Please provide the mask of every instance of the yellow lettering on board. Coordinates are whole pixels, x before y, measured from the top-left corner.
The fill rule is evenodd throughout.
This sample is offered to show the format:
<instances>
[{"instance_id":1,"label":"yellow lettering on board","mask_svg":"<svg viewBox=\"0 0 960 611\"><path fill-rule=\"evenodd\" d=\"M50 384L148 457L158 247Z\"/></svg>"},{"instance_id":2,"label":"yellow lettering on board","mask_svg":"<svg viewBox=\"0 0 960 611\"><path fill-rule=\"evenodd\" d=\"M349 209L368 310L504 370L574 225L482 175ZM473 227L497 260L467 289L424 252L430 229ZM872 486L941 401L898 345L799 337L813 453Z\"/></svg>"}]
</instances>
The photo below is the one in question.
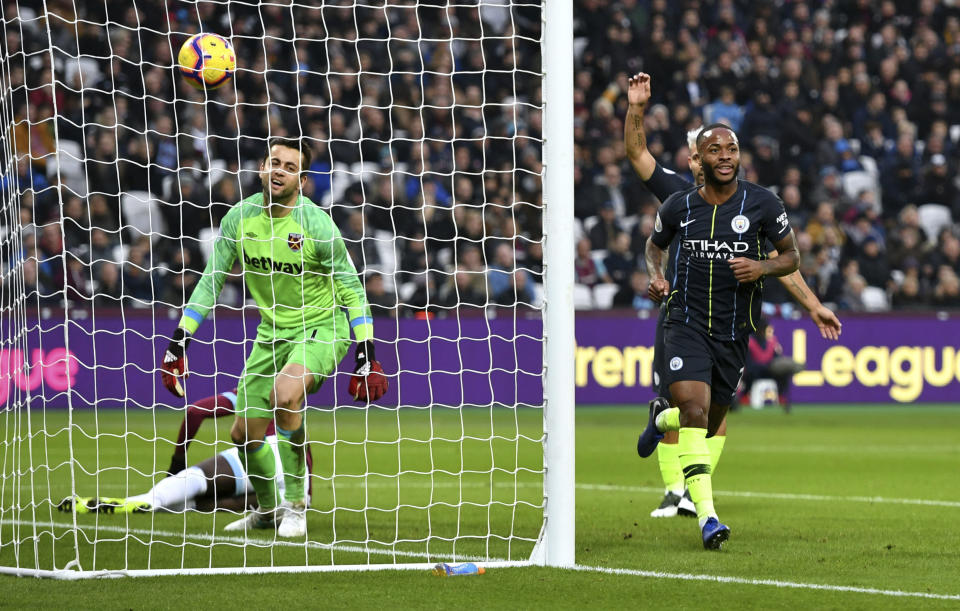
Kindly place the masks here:
<instances>
[{"instance_id":1,"label":"yellow lettering on board","mask_svg":"<svg viewBox=\"0 0 960 611\"><path fill-rule=\"evenodd\" d=\"M623 355L617 347L613 346L603 346L597 351L592 363L592 371L594 378L599 385L605 388L612 388L620 385L622 380L623 362Z\"/></svg>"},{"instance_id":2,"label":"yellow lettering on board","mask_svg":"<svg viewBox=\"0 0 960 611\"><path fill-rule=\"evenodd\" d=\"M885 386L890 384L889 369L889 349L885 347L865 346L856 354L855 363L855 375L858 381L865 386ZM870 363L874 363L874 369L870 368Z\"/></svg>"},{"instance_id":3,"label":"yellow lettering on board","mask_svg":"<svg viewBox=\"0 0 960 611\"><path fill-rule=\"evenodd\" d=\"M933 386L938 387L946 386L952 382L954 378L954 360L955 356L953 348L948 347L943 347L942 352L942 361L941 368L937 370L936 363L936 349L932 347L923 347L923 366L924 376L927 382ZM960 371L956 377L960 380Z\"/></svg>"},{"instance_id":4,"label":"yellow lettering on board","mask_svg":"<svg viewBox=\"0 0 960 611\"><path fill-rule=\"evenodd\" d=\"M587 385L588 379L588 366L596 353L596 349L590 346L582 347L576 347L575 366L575 385L578 387L583 387Z\"/></svg>"},{"instance_id":5,"label":"yellow lettering on board","mask_svg":"<svg viewBox=\"0 0 960 611\"><path fill-rule=\"evenodd\" d=\"M806 330L802 329L794 329L793 335L792 358L797 362L807 364ZM824 382L824 375L819 371L811 371L806 369L794 375L792 382L798 386L822 386Z\"/></svg>"},{"instance_id":6,"label":"yellow lettering on board","mask_svg":"<svg viewBox=\"0 0 960 611\"><path fill-rule=\"evenodd\" d=\"M890 354L890 375L894 384L890 390L890 394L893 399L900 402L909 402L918 398L923 390L922 351L920 347L900 346Z\"/></svg>"},{"instance_id":7,"label":"yellow lettering on board","mask_svg":"<svg viewBox=\"0 0 960 611\"><path fill-rule=\"evenodd\" d=\"M824 379L829 385L839 387L847 386L852 383L853 379L854 356L852 352L844 346L833 346L826 350L822 358L822 370Z\"/></svg>"},{"instance_id":8,"label":"yellow lettering on board","mask_svg":"<svg viewBox=\"0 0 960 611\"><path fill-rule=\"evenodd\" d=\"M654 352L654 347L636 346L629 346L624 348L623 355L623 386L630 387L636 386L638 373L641 387L648 387L652 385L652 368Z\"/></svg>"}]
</instances>

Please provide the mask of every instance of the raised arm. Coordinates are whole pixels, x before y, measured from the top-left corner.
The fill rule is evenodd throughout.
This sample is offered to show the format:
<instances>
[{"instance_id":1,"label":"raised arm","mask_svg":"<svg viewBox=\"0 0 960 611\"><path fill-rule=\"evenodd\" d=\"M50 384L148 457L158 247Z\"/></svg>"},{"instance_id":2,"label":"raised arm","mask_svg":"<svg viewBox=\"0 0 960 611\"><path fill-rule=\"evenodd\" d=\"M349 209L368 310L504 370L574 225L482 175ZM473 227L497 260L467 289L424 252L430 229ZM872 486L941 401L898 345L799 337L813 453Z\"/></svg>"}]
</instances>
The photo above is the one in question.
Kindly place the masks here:
<instances>
[{"instance_id":1,"label":"raised arm","mask_svg":"<svg viewBox=\"0 0 960 611\"><path fill-rule=\"evenodd\" d=\"M629 105L627 114L624 124L624 139L627 156L635 170L642 180L649 180L656 168L656 161L648 150L644 126L644 117L645 109L651 95L650 76L645 73L639 73L629 79L628 90L628 99Z\"/></svg>"}]
</instances>

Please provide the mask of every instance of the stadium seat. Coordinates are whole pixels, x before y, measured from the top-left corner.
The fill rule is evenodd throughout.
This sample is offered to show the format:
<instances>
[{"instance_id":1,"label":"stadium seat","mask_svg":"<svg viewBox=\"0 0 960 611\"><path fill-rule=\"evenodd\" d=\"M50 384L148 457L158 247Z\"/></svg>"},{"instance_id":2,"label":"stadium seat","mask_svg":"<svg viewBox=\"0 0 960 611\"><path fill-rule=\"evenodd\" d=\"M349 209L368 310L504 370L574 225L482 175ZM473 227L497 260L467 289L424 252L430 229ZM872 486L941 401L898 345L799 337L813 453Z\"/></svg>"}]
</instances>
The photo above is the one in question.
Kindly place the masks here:
<instances>
[{"instance_id":1,"label":"stadium seat","mask_svg":"<svg viewBox=\"0 0 960 611\"><path fill-rule=\"evenodd\" d=\"M576 310L586 310L593 309L593 294L589 286L581 284L575 284L573 296L574 298L574 306Z\"/></svg>"},{"instance_id":2,"label":"stadium seat","mask_svg":"<svg viewBox=\"0 0 960 611\"><path fill-rule=\"evenodd\" d=\"M943 227L951 224L952 218L950 208L940 204L929 203L918 206L918 212L920 225L926 232L929 244L936 244L939 232Z\"/></svg>"},{"instance_id":3,"label":"stadium seat","mask_svg":"<svg viewBox=\"0 0 960 611\"><path fill-rule=\"evenodd\" d=\"M875 201L879 202L879 188L876 178L869 171L855 171L845 173L842 180L844 191L849 198L856 199L861 191L866 190L870 190L874 192L876 196Z\"/></svg>"},{"instance_id":4,"label":"stadium seat","mask_svg":"<svg viewBox=\"0 0 960 611\"><path fill-rule=\"evenodd\" d=\"M889 306L886 291L878 287L868 286L863 289L861 298L867 311L874 312L880 312L889 310Z\"/></svg>"},{"instance_id":5,"label":"stadium seat","mask_svg":"<svg viewBox=\"0 0 960 611\"><path fill-rule=\"evenodd\" d=\"M399 303L408 303L410 299L417 290L417 285L413 282L407 282L400 284L397 290L398 298Z\"/></svg>"},{"instance_id":6,"label":"stadium seat","mask_svg":"<svg viewBox=\"0 0 960 611\"><path fill-rule=\"evenodd\" d=\"M755 379L752 385L749 394L750 406L754 409L762 409L768 401L772 403L778 399L776 380L765 378Z\"/></svg>"},{"instance_id":7,"label":"stadium seat","mask_svg":"<svg viewBox=\"0 0 960 611\"><path fill-rule=\"evenodd\" d=\"M60 139L57 145L57 152L47 165L47 174L48 178L55 178L59 170L61 184L65 185L80 197L86 197L87 189L84 166L84 156L81 144L70 140Z\"/></svg>"},{"instance_id":8,"label":"stadium seat","mask_svg":"<svg viewBox=\"0 0 960 611\"><path fill-rule=\"evenodd\" d=\"M204 228L200 230L198 237L199 243L198 245L203 258L204 266L206 264L213 252L214 244L216 238L219 232L219 228Z\"/></svg>"},{"instance_id":9,"label":"stadium seat","mask_svg":"<svg viewBox=\"0 0 960 611\"><path fill-rule=\"evenodd\" d=\"M533 307L538 308L542 307L544 303L545 299L545 286L541 283L533 283L533 287L534 297L532 305Z\"/></svg>"},{"instance_id":10,"label":"stadium seat","mask_svg":"<svg viewBox=\"0 0 960 611\"><path fill-rule=\"evenodd\" d=\"M209 170L207 176L207 183L209 187L212 187L218 183L228 173L226 161L218 159L211 159L209 166Z\"/></svg>"},{"instance_id":11,"label":"stadium seat","mask_svg":"<svg viewBox=\"0 0 960 611\"><path fill-rule=\"evenodd\" d=\"M582 228L585 236L589 236L590 232L595 225L599 222L599 216L590 216L583 220Z\"/></svg>"},{"instance_id":12,"label":"stadium seat","mask_svg":"<svg viewBox=\"0 0 960 611\"><path fill-rule=\"evenodd\" d=\"M121 208L124 227L128 232L131 240L135 241L142 235L149 235L152 243L157 242L166 231L166 225L160 211L158 203L153 194L145 191L130 191L121 196Z\"/></svg>"},{"instance_id":13,"label":"stadium seat","mask_svg":"<svg viewBox=\"0 0 960 611\"><path fill-rule=\"evenodd\" d=\"M614 296L620 289L619 285L611 283L605 283L594 286L593 295L597 309L612 309Z\"/></svg>"},{"instance_id":14,"label":"stadium seat","mask_svg":"<svg viewBox=\"0 0 960 611\"><path fill-rule=\"evenodd\" d=\"M376 265L369 266L370 269L375 269L383 273L384 284L384 288L389 291L394 290L394 279L397 269L397 256L395 248L396 244L391 233L384 230L375 230L373 237L377 252L379 256L380 262Z\"/></svg>"},{"instance_id":15,"label":"stadium seat","mask_svg":"<svg viewBox=\"0 0 960 611\"><path fill-rule=\"evenodd\" d=\"M878 165L875 159L867 155L861 155L858 159L860 163L864 170L872 175L875 179L879 177L879 170Z\"/></svg>"}]
</instances>

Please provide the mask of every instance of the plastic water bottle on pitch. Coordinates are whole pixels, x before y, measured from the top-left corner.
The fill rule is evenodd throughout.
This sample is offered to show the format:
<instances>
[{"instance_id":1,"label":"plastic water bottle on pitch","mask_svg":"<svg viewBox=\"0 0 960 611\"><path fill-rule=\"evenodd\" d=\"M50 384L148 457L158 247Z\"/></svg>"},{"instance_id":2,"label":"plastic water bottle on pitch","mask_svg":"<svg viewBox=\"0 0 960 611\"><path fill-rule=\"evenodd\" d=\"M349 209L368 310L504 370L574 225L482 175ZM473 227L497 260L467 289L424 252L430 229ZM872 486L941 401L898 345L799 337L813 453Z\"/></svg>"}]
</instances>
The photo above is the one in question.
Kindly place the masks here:
<instances>
[{"instance_id":1,"label":"plastic water bottle on pitch","mask_svg":"<svg viewBox=\"0 0 960 611\"><path fill-rule=\"evenodd\" d=\"M444 577L448 576L471 575L481 575L485 573L485 569L483 567L471 562L458 564L437 563L432 571L434 575Z\"/></svg>"}]
</instances>

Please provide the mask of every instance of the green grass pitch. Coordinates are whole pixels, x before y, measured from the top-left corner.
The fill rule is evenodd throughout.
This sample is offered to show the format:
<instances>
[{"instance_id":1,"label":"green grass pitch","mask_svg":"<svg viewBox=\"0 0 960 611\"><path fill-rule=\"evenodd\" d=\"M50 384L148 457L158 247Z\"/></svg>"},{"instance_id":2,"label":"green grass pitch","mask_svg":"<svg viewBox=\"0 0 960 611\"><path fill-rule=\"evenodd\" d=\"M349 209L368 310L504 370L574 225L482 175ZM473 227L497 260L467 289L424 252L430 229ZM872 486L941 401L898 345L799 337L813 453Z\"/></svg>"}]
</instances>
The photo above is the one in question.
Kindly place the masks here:
<instances>
[{"instance_id":1,"label":"green grass pitch","mask_svg":"<svg viewBox=\"0 0 960 611\"><path fill-rule=\"evenodd\" d=\"M662 495L656 459L639 460L633 448L646 410L582 405L577 412L577 563L582 566L625 570L621 573L533 568L491 570L484 576L441 579L420 571L249 576L179 577L62 582L0 576L0 606L139 607L228 606L238 600L288 601L308 606L499 607L652 607L701 608L720 605L747 608L956 608L960 603L959 475L958 406L800 406L789 416L774 410L739 412L729 417L729 438L714 480L717 510L732 530L731 539L719 554L703 551L694 519L647 517ZM264 536L246 546L219 531L233 515L80 516L79 544L84 568L205 566L225 564L344 563L423 561L447 554L524 559L539 528L542 497L538 435L541 411L470 408L463 412L435 407L431 410L348 410L312 414L308 424L316 463L310 537L321 544L271 546ZM174 435L177 413L159 412L77 414L72 434L78 460L74 473L80 493L118 495L145 490L151 472L167 465L170 445L152 439ZM0 565L63 562L73 555L73 540L59 524L69 520L41 502L34 513L11 523L12 480L0 484L4 522L0 527ZM50 411L33 421L32 449L3 447L0 460L5 475L28 466L28 455L49 457L50 470L35 468L32 479L21 478L16 503L62 495L70 488L64 411ZM228 421L207 422L190 460L209 457L227 437ZM25 420L15 432L9 412L0 415L0 439L27 434ZM955 596L951 599L895 596L894 592ZM36 531L37 538L15 549L8 543ZM488 534L492 536L452 540L458 534ZM35 435L40 426L54 435Z\"/></svg>"}]
</instances>

